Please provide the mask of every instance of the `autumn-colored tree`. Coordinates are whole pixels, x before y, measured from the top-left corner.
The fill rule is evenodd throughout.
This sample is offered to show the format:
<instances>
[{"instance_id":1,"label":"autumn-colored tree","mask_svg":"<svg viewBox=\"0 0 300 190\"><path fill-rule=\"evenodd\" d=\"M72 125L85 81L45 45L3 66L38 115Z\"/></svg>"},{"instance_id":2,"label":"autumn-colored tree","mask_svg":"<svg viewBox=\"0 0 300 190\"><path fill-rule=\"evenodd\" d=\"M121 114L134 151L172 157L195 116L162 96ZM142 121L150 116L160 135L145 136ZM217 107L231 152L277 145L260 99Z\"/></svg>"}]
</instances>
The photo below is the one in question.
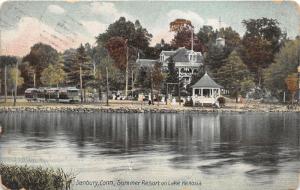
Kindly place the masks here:
<instances>
[{"instance_id":1,"label":"autumn-colored tree","mask_svg":"<svg viewBox=\"0 0 300 190\"><path fill-rule=\"evenodd\" d=\"M291 40L285 43L285 44L276 55L275 58L274 63L271 64L268 68L263 71L264 75L264 86L275 96L279 99L282 99L285 91L287 90L285 82L285 80L288 76L290 73L294 73L297 69L298 66L300 62L300 37L299 39Z\"/></svg>"},{"instance_id":2,"label":"autumn-colored tree","mask_svg":"<svg viewBox=\"0 0 300 190\"><path fill-rule=\"evenodd\" d=\"M177 19L173 21L170 24L170 31L177 32L186 28L193 28L193 26L190 20L182 19Z\"/></svg>"},{"instance_id":3,"label":"autumn-colored tree","mask_svg":"<svg viewBox=\"0 0 300 190\"><path fill-rule=\"evenodd\" d=\"M172 47L177 48L181 47L185 47L189 49L192 49L196 51L200 51L203 52L203 45L194 32L194 27L191 22L191 21L184 19L176 19L176 20L170 23L170 31L175 32L175 35L171 42Z\"/></svg>"},{"instance_id":4,"label":"autumn-colored tree","mask_svg":"<svg viewBox=\"0 0 300 190\"><path fill-rule=\"evenodd\" d=\"M122 37L113 37L109 39L105 46L108 51L110 56L111 56L115 63L115 66L121 70L125 69L126 67L126 55L127 51L126 42Z\"/></svg>"},{"instance_id":5,"label":"autumn-colored tree","mask_svg":"<svg viewBox=\"0 0 300 190\"><path fill-rule=\"evenodd\" d=\"M296 93L298 89L298 78L297 73L293 73L293 74L288 75L286 79L285 78L285 83L287 87L287 89L290 91L291 95L291 100L293 105L294 102L294 98Z\"/></svg>"}]
</instances>

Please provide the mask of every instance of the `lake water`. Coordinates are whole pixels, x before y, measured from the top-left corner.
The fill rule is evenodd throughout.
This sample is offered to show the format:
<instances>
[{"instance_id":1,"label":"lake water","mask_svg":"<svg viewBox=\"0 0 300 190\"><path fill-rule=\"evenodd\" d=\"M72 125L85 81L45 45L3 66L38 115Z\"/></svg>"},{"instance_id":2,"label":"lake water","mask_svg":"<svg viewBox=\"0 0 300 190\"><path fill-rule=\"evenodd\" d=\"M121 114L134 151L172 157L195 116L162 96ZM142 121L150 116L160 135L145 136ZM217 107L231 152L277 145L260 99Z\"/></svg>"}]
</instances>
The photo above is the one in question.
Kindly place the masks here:
<instances>
[{"instance_id":1,"label":"lake water","mask_svg":"<svg viewBox=\"0 0 300 190\"><path fill-rule=\"evenodd\" d=\"M72 189L147 189L224 190L282 190L295 189L298 185L298 176L300 172L300 113L260 113L196 114L158 114L90 113L1 113L0 118L0 124L4 132L0 138L0 161L12 164L42 165L44 167L59 167L78 174ZM125 185L126 181L142 182L144 180L143 184ZM92 180L100 183L97 187L91 185ZM161 183L158 185L153 183L157 181ZM114 184L108 184L111 180Z\"/></svg>"}]
</instances>

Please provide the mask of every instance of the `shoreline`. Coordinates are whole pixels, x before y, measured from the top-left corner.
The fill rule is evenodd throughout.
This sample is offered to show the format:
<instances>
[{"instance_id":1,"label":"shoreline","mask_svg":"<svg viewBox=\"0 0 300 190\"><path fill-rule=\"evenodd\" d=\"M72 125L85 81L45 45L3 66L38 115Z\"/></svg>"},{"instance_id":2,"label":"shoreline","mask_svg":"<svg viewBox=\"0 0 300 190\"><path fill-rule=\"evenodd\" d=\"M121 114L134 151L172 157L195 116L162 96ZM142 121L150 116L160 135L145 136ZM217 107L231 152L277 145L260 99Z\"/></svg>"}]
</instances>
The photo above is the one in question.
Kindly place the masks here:
<instances>
[{"instance_id":1,"label":"shoreline","mask_svg":"<svg viewBox=\"0 0 300 190\"><path fill-rule=\"evenodd\" d=\"M297 105L295 109L287 109L287 105L259 105L259 107L253 106L246 106L239 104L228 106L222 108L202 107L187 107L176 105L177 106L165 105L146 105L120 104L116 104L108 106L101 104L82 104L84 105L78 104L74 105L68 104L58 104L52 105L46 104L48 105L28 105L6 106L0 105L0 113L19 112L64 112L93 113L97 112L118 113L237 113L260 112L291 112L300 113L300 106Z\"/></svg>"}]
</instances>

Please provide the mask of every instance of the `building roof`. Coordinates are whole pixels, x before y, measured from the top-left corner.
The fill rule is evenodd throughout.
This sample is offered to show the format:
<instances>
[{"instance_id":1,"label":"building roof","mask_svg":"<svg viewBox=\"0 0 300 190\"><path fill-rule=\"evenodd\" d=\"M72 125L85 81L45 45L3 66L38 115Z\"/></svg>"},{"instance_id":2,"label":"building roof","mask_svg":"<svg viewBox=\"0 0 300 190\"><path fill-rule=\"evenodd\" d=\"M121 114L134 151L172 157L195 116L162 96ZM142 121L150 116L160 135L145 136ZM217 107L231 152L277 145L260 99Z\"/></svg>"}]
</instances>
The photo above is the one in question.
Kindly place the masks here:
<instances>
[{"instance_id":1,"label":"building roof","mask_svg":"<svg viewBox=\"0 0 300 190\"><path fill-rule=\"evenodd\" d=\"M192 88L223 88L222 86L218 84L206 73L205 74L198 82L196 82L193 86L192 84Z\"/></svg>"},{"instance_id":2,"label":"building roof","mask_svg":"<svg viewBox=\"0 0 300 190\"><path fill-rule=\"evenodd\" d=\"M175 51L162 51L162 55L163 54L170 57L171 55L175 63L176 62L190 62L189 58L189 54L193 52L194 53L197 55L196 63L202 63L203 61L203 57L201 53L202 52L195 52L191 50L189 50L184 47L180 47Z\"/></svg>"},{"instance_id":3,"label":"building roof","mask_svg":"<svg viewBox=\"0 0 300 190\"><path fill-rule=\"evenodd\" d=\"M173 55L176 51L167 51L163 50L161 53L167 56L169 56Z\"/></svg>"},{"instance_id":4,"label":"building roof","mask_svg":"<svg viewBox=\"0 0 300 190\"><path fill-rule=\"evenodd\" d=\"M159 60L145 59L138 59L136 62L142 67L147 67L154 66L158 61Z\"/></svg>"}]
</instances>

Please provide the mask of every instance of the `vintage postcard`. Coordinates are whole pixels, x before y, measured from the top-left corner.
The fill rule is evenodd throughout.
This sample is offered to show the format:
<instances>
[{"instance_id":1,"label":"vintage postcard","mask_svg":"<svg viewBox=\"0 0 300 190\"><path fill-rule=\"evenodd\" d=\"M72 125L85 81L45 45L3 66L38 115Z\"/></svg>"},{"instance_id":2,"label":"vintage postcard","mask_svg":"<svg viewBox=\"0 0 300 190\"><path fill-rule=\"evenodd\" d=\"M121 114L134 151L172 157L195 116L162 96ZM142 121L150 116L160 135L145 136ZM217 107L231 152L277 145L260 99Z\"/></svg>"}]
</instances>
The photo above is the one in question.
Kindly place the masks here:
<instances>
[{"instance_id":1,"label":"vintage postcard","mask_svg":"<svg viewBox=\"0 0 300 190\"><path fill-rule=\"evenodd\" d=\"M24 1L9 0L0 2L0 190L263 190L300 190L300 1L295 1L147 1L90 1L76 0Z\"/></svg>"}]
</instances>

